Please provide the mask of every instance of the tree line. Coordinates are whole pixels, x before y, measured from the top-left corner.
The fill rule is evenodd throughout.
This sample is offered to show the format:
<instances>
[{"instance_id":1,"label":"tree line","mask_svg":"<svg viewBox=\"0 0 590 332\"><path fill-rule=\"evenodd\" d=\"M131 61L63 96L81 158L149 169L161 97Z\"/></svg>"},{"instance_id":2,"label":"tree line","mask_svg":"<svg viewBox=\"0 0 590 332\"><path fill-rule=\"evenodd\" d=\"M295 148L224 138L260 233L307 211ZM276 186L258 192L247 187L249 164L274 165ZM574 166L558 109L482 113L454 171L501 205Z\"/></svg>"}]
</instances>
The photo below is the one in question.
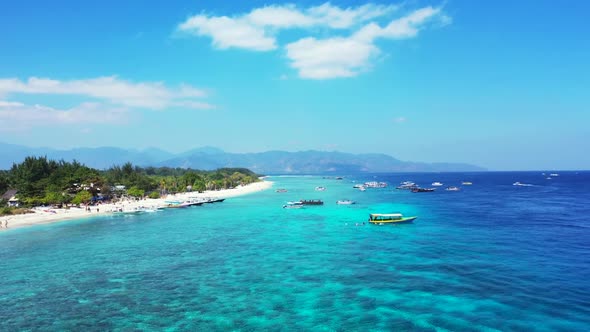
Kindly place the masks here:
<instances>
[{"instance_id":1,"label":"tree line","mask_svg":"<svg viewBox=\"0 0 590 332\"><path fill-rule=\"evenodd\" d=\"M227 189L259 181L258 175L245 168L223 168L212 171L205 171L179 168L159 167L139 167L127 162L121 166L116 165L106 170L99 170L91 168L76 161L69 162L62 160L56 161L42 157L30 156L20 163L14 163L10 170L0 172L0 195L8 189L16 189L19 201L23 206L74 204L86 203L99 199L104 200L125 195L137 197L148 196L155 199L162 195L190 191L198 191Z\"/></svg>"}]
</instances>

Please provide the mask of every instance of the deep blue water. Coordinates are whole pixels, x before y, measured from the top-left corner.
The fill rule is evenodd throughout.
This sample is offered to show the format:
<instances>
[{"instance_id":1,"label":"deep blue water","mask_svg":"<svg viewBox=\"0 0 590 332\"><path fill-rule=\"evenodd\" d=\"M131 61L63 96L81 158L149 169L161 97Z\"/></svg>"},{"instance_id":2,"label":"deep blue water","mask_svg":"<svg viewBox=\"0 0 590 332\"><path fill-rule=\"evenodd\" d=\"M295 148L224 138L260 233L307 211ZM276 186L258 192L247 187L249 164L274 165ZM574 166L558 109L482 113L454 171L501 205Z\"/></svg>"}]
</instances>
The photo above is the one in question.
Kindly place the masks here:
<instances>
[{"instance_id":1,"label":"deep blue water","mask_svg":"<svg viewBox=\"0 0 590 332\"><path fill-rule=\"evenodd\" d=\"M315 177L271 177L276 186L271 190L190 209L177 209L139 216L104 217L0 232L0 331L33 330L136 330L247 331L260 330L367 331L434 330L446 331L585 331L590 329L590 172L560 172L560 176L548 181L540 172L405 174L349 176L342 180ZM474 182L459 192L412 193L393 189L396 184L407 179L425 186L436 180L448 185L460 185L461 181ZM420 217L412 224L385 226L362 225L371 212L399 212ZM318 198L325 200L325 206L293 210L281 209L285 201ZM372 180L387 181L390 187L359 192L351 187L354 183ZM354 199L358 204L347 207L334 204L338 199ZM511 186L516 181L536 185L528 187ZM288 188L288 193L275 193L276 188ZM313 191L316 186L326 186L325 192Z\"/></svg>"}]
</instances>

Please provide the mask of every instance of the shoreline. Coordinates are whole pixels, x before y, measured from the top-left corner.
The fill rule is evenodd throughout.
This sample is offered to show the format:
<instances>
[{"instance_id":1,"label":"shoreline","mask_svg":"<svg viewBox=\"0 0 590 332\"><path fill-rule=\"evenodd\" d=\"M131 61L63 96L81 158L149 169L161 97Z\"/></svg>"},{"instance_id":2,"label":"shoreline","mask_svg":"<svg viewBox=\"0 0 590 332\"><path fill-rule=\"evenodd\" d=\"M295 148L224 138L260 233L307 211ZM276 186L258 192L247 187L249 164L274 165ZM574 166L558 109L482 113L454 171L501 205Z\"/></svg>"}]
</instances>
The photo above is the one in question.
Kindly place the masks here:
<instances>
[{"instance_id":1,"label":"shoreline","mask_svg":"<svg viewBox=\"0 0 590 332\"><path fill-rule=\"evenodd\" d=\"M92 206L90 213L84 208L57 209L45 207L39 207L32 209L35 213L5 216L0 217L0 225L4 226L4 222L8 220L8 228L0 228L0 231L5 231L13 229L80 219L99 216L112 215L121 208L124 211L132 211L140 207L154 208L167 206L166 201L175 200L184 201L190 198L228 198L246 195L269 189L273 186L273 182L265 180L231 189L226 189L214 191L180 193L156 199L147 198L139 200L129 200Z\"/></svg>"}]
</instances>

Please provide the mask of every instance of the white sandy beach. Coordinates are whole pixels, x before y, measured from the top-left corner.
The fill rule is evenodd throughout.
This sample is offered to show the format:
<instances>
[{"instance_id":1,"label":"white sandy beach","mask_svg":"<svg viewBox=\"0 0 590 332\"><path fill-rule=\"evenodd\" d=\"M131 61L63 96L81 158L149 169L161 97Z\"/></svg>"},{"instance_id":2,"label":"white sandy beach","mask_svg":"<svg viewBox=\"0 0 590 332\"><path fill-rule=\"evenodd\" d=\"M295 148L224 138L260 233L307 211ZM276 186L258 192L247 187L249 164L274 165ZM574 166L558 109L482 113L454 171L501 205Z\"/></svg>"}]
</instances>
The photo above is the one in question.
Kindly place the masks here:
<instances>
[{"instance_id":1,"label":"white sandy beach","mask_svg":"<svg viewBox=\"0 0 590 332\"><path fill-rule=\"evenodd\" d=\"M91 212L86 211L84 207L80 208L56 209L46 207L33 209L34 213L6 216L0 217L0 224L4 225L4 221L8 221L8 229L37 225L95 216L100 215L107 215L119 210L126 211L132 211L140 207L152 208L163 207L169 205L164 201L185 201L191 198L227 198L249 194L269 189L273 184L273 182L267 181L261 181L244 186L240 186L236 188L216 191L206 191L202 193L193 192L181 193L157 199L127 200L114 203L91 206ZM0 228L0 230L6 230L6 228Z\"/></svg>"}]
</instances>

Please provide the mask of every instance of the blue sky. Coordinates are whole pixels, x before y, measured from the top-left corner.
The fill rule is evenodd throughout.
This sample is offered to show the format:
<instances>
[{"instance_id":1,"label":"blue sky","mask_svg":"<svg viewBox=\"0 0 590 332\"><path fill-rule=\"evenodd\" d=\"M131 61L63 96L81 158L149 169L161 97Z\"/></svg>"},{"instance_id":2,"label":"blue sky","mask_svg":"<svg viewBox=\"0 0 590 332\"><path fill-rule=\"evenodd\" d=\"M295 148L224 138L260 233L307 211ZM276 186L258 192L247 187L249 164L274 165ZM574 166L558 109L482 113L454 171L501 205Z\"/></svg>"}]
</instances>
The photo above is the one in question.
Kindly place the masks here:
<instances>
[{"instance_id":1,"label":"blue sky","mask_svg":"<svg viewBox=\"0 0 590 332\"><path fill-rule=\"evenodd\" d=\"M403 160L434 162L468 162L496 170L555 169L590 169L590 24L587 19L590 5L587 1L571 1L565 6L553 1L446 1L365 2L355 1L246 2L175 1L161 2L129 1L82 2L78 1L4 1L0 3L0 133L2 142L56 148L111 146L130 148L156 147L175 152L208 145L234 152L321 150L386 153Z\"/></svg>"}]
</instances>

